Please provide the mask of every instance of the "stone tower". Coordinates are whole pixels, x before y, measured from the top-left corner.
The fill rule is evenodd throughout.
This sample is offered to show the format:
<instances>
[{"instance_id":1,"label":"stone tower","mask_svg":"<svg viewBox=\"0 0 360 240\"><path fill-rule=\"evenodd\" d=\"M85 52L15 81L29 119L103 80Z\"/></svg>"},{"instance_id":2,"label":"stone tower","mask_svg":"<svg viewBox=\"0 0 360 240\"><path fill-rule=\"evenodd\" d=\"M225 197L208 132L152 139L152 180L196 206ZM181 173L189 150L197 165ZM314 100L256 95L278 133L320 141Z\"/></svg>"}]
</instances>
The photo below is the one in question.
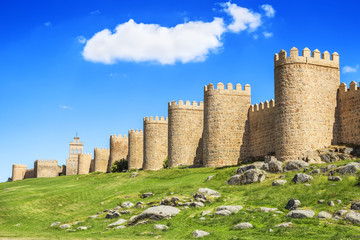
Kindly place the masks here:
<instances>
[{"instance_id":1,"label":"stone tower","mask_svg":"<svg viewBox=\"0 0 360 240\"><path fill-rule=\"evenodd\" d=\"M36 160L34 163L34 167L35 177L38 178L57 177L61 171L60 167L58 165L58 161L56 160Z\"/></svg>"},{"instance_id":2,"label":"stone tower","mask_svg":"<svg viewBox=\"0 0 360 240\"><path fill-rule=\"evenodd\" d=\"M69 143L69 157L66 161L66 175L77 175L78 173L78 161L79 155L83 153L83 143L81 142L79 142L79 137L75 136L77 137L74 137L74 141Z\"/></svg>"},{"instance_id":3,"label":"stone tower","mask_svg":"<svg viewBox=\"0 0 360 240\"><path fill-rule=\"evenodd\" d=\"M88 174L90 171L91 166L92 154L84 154L84 153L79 155L78 164L78 174Z\"/></svg>"},{"instance_id":4,"label":"stone tower","mask_svg":"<svg viewBox=\"0 0 360 240\"><path fill-rule=\"evenodd\" d=\"M181 101L178 102L174 101L168 103L168 122L169 126L168 131L168 153L169 167L176 167L182 165L202 165L202 140L204 113L204 106L202 101L198 105L196 101L192 102L192 105L189 100L185 102Z\"/></svg>"},{"instance_id":5,"label":"stone tower","mask_svg":"<svg viewBox=\"0 0 360 240\"><path fill-rule=\"evenodd\" d=\"M289 58L285 50L281 50L279 54L275 54L274 60L275 70L275 99L276 103L275 128L276 135L275 140L276 149L275 149L277 157L282 161L291 160L295 160L308 150L314 150L326 147L332 144L335 120L335 114L337 91L340 83L339 70L339 56L336 52L331 55L326 50L322 55L318 49L312 52L306 47L302 52L302 56L300 56L297 48L291 48Z\"/></svg>"},{"instance_id":6,"label":"stone tower","mask_svg":"<svg viewBox=\"0 0 360 240\"><path fill-rule=\"evenodd\" d=\"M21 164L13 164L12 169L12 181L22 180L26 177L25 176L27 169L27 165Z\"/></svg>"},{"instance_id":7,"label":"stone tower","mask_svg":"<svg viewBox=\"0 0 360 240\"><path fill-rule=\"evenodd\" d=\"M124 136L118 135L111 135L110 138L110 159L108 168L108 172L111 172L111 168L112 164L116 161L120 161L122 159L127 159L128 151L128 138L125 134Z\"/></svg>"},{"instance_id":8,"label":"stone tower","mask_svg":"<svg viewBox=\"0 0 360 240\"><path fill-rule=\"evenodd\" d=\"M105 148L95 148L94 151L94 171L97 172L101 172L106 173L107 171L110 158L110 153L109 149Z\"/></svg>"},{"instance_id":9,"label":"stone tower","mask_svg":"<svg viewBox=\"0 0 360 240\"><path fill-rule=\"evenodd\" d=\"M158 170L163 168L163 163L168 155L168 118L160 117L156 116L155 119L152 117L148 118L148 117L144 118L144 155L143 170Z\"/></svg>"},{"instance_id":10,"label":"stone tower","mask_svg":"<svg viewBox=\"0 0 360 240\"><path fill-rule=\"evenodd\" d=\"M128 169L141 169L143 166L143 134L142 130L130 130L128 133L128 141L129 139L128 148Z\"/></svg>"},{"instance_id":11,"label":"stone tower","mask_svg":"<svg viewBox=\"0 0 360 240\"><path fill-rule=\"evenodd\" d=\"M250 85L246 85L243 91L241 84L237 84L234 89L231 83L227 84L227 89L225 89L223 83L217 83L217 89L215 89L213 84L210 84L204 88L204 122L203 145L203 165L206 167L219 167L223 166L236 165L240 159L248 157L249 151L247 144L248 144L248 121L248 111L251 104L251 90Z\"/></svg>"}]
</instances>

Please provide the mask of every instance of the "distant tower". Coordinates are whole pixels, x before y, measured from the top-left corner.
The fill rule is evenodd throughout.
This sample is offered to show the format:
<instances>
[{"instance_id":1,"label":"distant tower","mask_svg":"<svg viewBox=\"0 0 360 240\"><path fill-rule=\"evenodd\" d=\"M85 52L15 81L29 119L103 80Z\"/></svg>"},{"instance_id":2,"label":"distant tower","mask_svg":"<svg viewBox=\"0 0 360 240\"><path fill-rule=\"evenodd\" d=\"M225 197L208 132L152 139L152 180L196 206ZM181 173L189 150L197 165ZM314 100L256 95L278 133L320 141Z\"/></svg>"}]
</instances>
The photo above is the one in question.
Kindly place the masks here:
<instances>
[{"instance_id":1,"label":"distant tower","mask_svg":"<svg viewBox=\"0 0 360 240\"><path fill-rule=\"evenodd\" d=\"M326 51L322 54L317 49L312 52L306 47L302 52L302 56L299 56L299 51L295 48L292 48L288 57L286 51L281 50L279 54L275 54L274 62L275 68L275 99L276 103L275 126L276 137L275 135L276 156L282 161L298 159L306 151L319 149L331 145L334 137L335 112L337 100L337 91L340 84L339 65L339 56L336 52L331 55Z\"/></svg>"},{"instance_id":2,"label":"distant tower","mask_svg":"<svg viewBox=\"0 0 360 240\"><path fill-rule=\"evenodd\" d=\"M69 143L69 157L66 162L66 175L77 175L78 173L78 163L79 155L83 153L83 143L81 142L79 142L79 138L77 135L75 138L74 136L74 141Z\"/></svg>"},{"instance_id":3,"label":"distant tower","mask_svg":"<svg viewBox=\"0 0 360 240\"><path fill-rule=\"evenodd\" d=\"M23 180L25 176L27 169L27 165L21 164L13 164L12 175L12 181Z\"/></svg>"},{"instance_id":4,"label":"distant tower","mask_svg":"<svg viewBox=\"0 0 360 240\"><path fill-rule=\"evenodd\" d=\"M142 130L130 130L128 133L128 168L129 170L134 169L141 169L143 166L143 134Z\"/></svg>"},{"instance_id":5,"label":"distant tower","mask_svg":"<svg viewBox=\"0 0 360 240\"><path fill-rule=\"evenodd\" d=\"M237 84L234 89L231 83L227 84L226 90L223 83L218 83L216 89L215 89L213 84L210 84L204 88L204 122L203 145L203 163L204 167L217 167L235 165L241 160L249 156L249 149L247 145L249 141L248 130L248 111L251 104L251 88L249 84L245 85L243 90L241 85Z\"/></svg>"}]
</instances>

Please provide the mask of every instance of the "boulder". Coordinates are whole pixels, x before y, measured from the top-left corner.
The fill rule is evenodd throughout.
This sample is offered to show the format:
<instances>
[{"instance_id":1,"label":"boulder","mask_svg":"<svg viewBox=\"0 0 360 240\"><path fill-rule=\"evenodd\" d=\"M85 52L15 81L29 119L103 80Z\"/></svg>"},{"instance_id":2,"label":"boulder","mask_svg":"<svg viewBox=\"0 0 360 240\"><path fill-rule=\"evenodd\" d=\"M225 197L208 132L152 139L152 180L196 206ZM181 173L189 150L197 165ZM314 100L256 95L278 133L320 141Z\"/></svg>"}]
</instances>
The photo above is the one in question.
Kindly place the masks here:
<instances>
[{"instance_id":1,"label":"boulder","mask_svg":"<svg viewBox=\"0 0 360 240\"><path fill-rule=\"evenodd\" d=\"M221 211L217 211L216 210L215 215L225 216L227 216L231 215L231 212L228 210L219 210Z\"/></svg>"},{"instance_id":2,"label":"boulder","mask_svg":"<svg viewBox=\"0 0 360 240\"><path fill-rule=\"evenodd\" d=\"M293 210L289 212L286 216L286 217L297 218L301 219L302 218L312 218L315 214L315 212L311 210Z\"/></svg>"},{"instance_id":3,"label":"boulder","mask_svg":"<svg viewBox=\"0 0 360 240\"><path fill-rule=\"evenodd\" d=\"M297 173L292 180L295 183L304 183L309 181L313 179L313 177L304 173Z\"/></svg>"},{"instance_id":4,"label":"boulder","mask_svg":"<svg viewBox=\"0 0 360 240\"><path fill-rule=\"evenodd\" d=\"M335 212L334 215L337 216L344 217L348 212L348 210L339 210Z\"/></svg>"},{"instance_id":5,"label":"boulder","mask_svg":"<svg viewBox=\"0 0 360 240\"><path fill-rule=\"evenodd\" d=\"M58 227L61 229L67 229L72 227L68 224L63 224Z\"/></svg>"},{"instance_id":6,"label":"boulder","mask_svg":"<svg viewBox=\"0 0 360 240\"><path fill-rule=\"evenodd\" d=\"M251 223L247 222L243 222L243 223L238 224L233 227L235 229L244 229L253 228L253 225Z\"/></svg>"},{"instance_id":7,"label":"boulder","mask_svg":"<svg viewBox=\"0 0 360 240\"><path fill-rule=\"evenodd\" d=\"M348 175L353 175L357 173L360 169L360 163L354 162L352 162L340 168L338 172L343 175L347 174Z\"/></svg>"},{"instance_id":8,"label":"boulder","mask_svg":"<svg viewBox=\"0 0 360 240\"><path fill-rule=\"evenodd\" d=\"M354 211L349 211L351 212L347 213L345 219L350 221L354 224L360 224L360 213L358 213Z\"/></svg>"},{"instance_id":9,"label":"boulder","mask_svg":"<svg viewBox=\"0 0 360 240\"><path fill-rule=\"evenodd\" d=\"M129 224L133 224L141 220L148 218L152 220L160 220L164 218L166 219L170 219L172 217L176 215L180 212L180 210L176 208L171 206L167 206L161 205L162 206L151 207L143 211L140 215L136 216L134 216L129 220Z\"/></svg>"},{"instance_id":10,"label":"boulder","mask_svg":"<svg viewBox=\"0 0 360 240\"><path fill-rule=\"evenodd\" d=\"M288 182L285 180L278 179L276 180L272 183L272 186L279 186L284 185Z\"/></svg>"},{"instance_id":11,"label":"boulder","mask_svg":"<svg viewBox=\"0 0 360 240\"><path fill-rule=\"evenodd\" d=\"M332 218L332 215L330 213L323 211L322 211L315 217L317 218L324 219L328 218Z\"/></svg>"},{"instance_id":12,"label":"boulder","mask_svg":"<svg viewBox=\"0 0 360 240\"><path fill-rule=\"evenodd\" d=\"M335 153L333 152L329 152L327 153L321 154L320 157L323 162L327 162L328 163L338 161L340 160L339 156Z\"/></svg>"},{"instance_id":13,"label":"boulder","mask_svg":"<svg viewBox=\"0 0 360 240\"><path fill-rule=\"evenodd\" d=\"M278 161L276 157L274 156L265 156L264 158L264 162L267 163L268 163L273 160L276 161Z\"/></svg>"},{"instance_id":14,"label":"boulder","mask_svg":"<svg viewBox=\"0 0 360 240\"><path fill-rule=\"evenodd\" d=\"M229 178L228 182L231 185L248 184L258 182L262 182L265 178L265 172L261 170L257 169L252 169L248 170L240 175L235 175Z\"/></svg>"},{"instance_id":15,"label":"boulder","mask_svg":"<svg viewBox=\"0 0 360 240\"><path fill-rule=\"evenodd\" d=\"M240 185L240 176L242 176L238 174L236 175L231 176L227 182L229 185Z\"/></svg>"},{"instance_id":16,"label":"boulder","mask_svg":"<svg viewBox=\"0 0 360 240\"><path fill-rule=\"evenodd\" d=\"M206 236L210 234L210 233L200 230L195 230L193 233L193 237L197 238Z\"/></svg>"},{"instance_id":17,"label":"boulder","mask_svg":"<svg viewBox=\"0 0 360 240\"><path fill-rule=\"evenodd\" d=\"M218 192L214 190L207 188L199 188L197 192L197 193L202 194L204 194L211 197L216 197L216 198L221 196L222 195Z\"/></svg>"},{"instance_id":18,"label":"boulder","mask_svg":"<svg viewBox=\"0 0 360 240\"><path fill-rule=\"evenodd\" d=\"M118 226L127 222L128 221L124 219L120 219L115 222L108 225L108 227L111 227Z\"/></svg>"},{"instance_id":19,"label":"boulder","mask_svg":"<svg viewBox=\"0 0 360 240\"><path fill-rule=\"evenodd\" d=\"M310 173L313 174L320 174L320 169L315 169Z\"/></svg>"},{"instance_id":20,"label":"boulder","mask_svg":"<svg viewBox=\"0 0 360 240\"><path fill-rule=\"evenodd\" d=\"M158 230L163 231L167 230L169 227L165 225L161 224L155 224L154 227L154 229Z\"/></svg>"},{"instance_id":21,"label":"boulder","mask_svg":"<svg viewBox=\"0 0 360 240\"><path fill-rule=\"evenodd\" d=\"M237 174L242 174L247 171L251 169L263 169L268 167L265 166L264 168L264 165L267 165L263 162L254 162L254 163L242 166L239 167L237 171Z\"/></svg>"},{"instance_id":22,"label":"boulder","mask_svg":"<svg viewBox=\"0 0 360 240\"><path fill-rule=\"evenodd\" d=\"M283 163L277 160L273 160L275 159L271 160L268 164L269 170L269 172L274 173L278 173L283 171Z\"/></svg>"},{"instance_id":23,"label":"boulder","mask_svg":"<svg viewBox=\"0 0 360 240\"><path fill-rule=\"evenodd\" d=\"M128 201L123 203L122 202L121 207L126 208L130 208L134 206L135 205L131 202Z\"/></svg>"},{"instance_id":24,"label":"boulder","mask_svg":"<svg viewBox=\"0 0 360 240\"><path fill-rule=\"evenodd\" d=\"M289 210L293 210L299 207L301 204L300 200L294 199L290 199L287 204L285 208Z\"/></svg>"},{"instance_id":25,"label":"boulder","mask_svg":"<svg viewBox=\"0 0 360 240\"><path fill-rule=\"evenodd\" d=\"M232 213L236 213L240 211L243 207L239 205L230 205L228 206L219 206L216 210L216 212L224 210L230 211Z\"/></svg>"},{"instance_id":26,"label":"boulder","mask_svg":"<svg viewBox=\"0 0 360 240\"><path fill-rule=\"evenodd\" d=\"M299 170L301 169L309 166L309 163L306 162L301 160L295 160L291 161L288 161L286 162L284 167L284 171L288 171Z\"/></svg>"},{"instance_id":27,"label":"boulder","mask_svg":"<svg viewBox=\"0 0 360 240\"><path fill-rule=\"evenodd\" d=\"M292 226L292 223L290 222L285 222L287 223L282 223L275 226L277 228L288 228Z\"/></svg>"},{"instance_id":28,"label":"boulder","mask_svg":"<svg viewBox=\"0 0 360 240\"><path fill-rule=\"evenodd\" d=\"M360 210L360 201L355 201L357 202L353 202L351 205L351 209L354 210Z\"/></svg>"},{"instance_id":29,"label":"boulder","mask_svg":"<svg viewBox=\"0 0 360 240\"><path fill-rule=\"evenodd\" d=\"M141 198L145 198L155 195L153 193L149 192L145 193L144 192L141 196Z\"/></svg>"}]
</instances>

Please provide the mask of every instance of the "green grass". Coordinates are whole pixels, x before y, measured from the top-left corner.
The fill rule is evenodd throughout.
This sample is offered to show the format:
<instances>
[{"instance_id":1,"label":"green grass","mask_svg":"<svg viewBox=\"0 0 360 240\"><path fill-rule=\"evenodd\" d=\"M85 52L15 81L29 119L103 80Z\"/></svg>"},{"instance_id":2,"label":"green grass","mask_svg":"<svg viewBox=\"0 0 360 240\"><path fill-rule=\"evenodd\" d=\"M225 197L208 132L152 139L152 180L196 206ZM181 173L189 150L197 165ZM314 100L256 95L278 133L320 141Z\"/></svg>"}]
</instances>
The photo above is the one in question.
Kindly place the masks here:
<instances>
[{"instance_id":1,"label":"green grass","mask_svg":"<svg viewBox=\"0 0 360 240\"><path fill-rule=\"evenodd\" d=\"M239 186L230 186L224 182L235 173L237 166L219 169L209 168L179 169L165 169L157 172L143 171L135 178L129 178L131 173L121 173L105 174L93 173L88 175L74 176L65 176L54 178L34 179L5 183L0 183L0 238L59 239L156 239L191 239L193 231L197 229L207 231L211 234L203 239L347 239L360 238L360 227L350 224L343 220L337 222L333 220L305 219L290 219L284 216L288 212L284 207L290 198L300 199L303 208L312 209L317 213L324 210L332 213L345 207L349 207L351 200L360 199L360 188L356 185L358 181L355 176L344 176L342 182L334 182L328 181L326 175L315 175L310 187L303 184L294 184L290 182L296 172L283 173L288 183L284 186L274 187L270 184L282 174L269 174L264 182ZM111 209L125 201L137 202L142 201L146 203L153 201L157 202L174 192L173 196L191 196L200 187L206 187L219 191L223 196L213 203L206 203L204 208L191 208L182 210L178 215L168 220L162 220L156 223L169 225L169 230L161 232L153 229L153 223L127 227L126 229L106 229L107 225L117 220L104 219L105 214L96 219L88 219L88 217L106 209ZM239 213L224 217L218 216L206 216L206 220L199 220L201 212L205 210L214 210L218 205L240 204L244 207ZM73 226L73 230L80 226L91 226L90 230L69 232L55 228L50 228L50 224L57 221L64 223L73 223L77 221L86 221ZM233 230L232 227L241 222L251 222L255 228L246 230ZM265 213L254 210L260 207L276 207L285 214L271 213ZM342 203L332 207L325 204L316 204L319 199L327 201L341 199ZM295 227L284 229L273 228L277 224L291 221ZM152 191L155 195L146 199L140 199L139 194ZM129 219L133 215L140 213L142 209L133 208L133 213L129 215L122 215L121 218ZM216 175L211 181L205 181L209 175ZM340 166L348 161L334 163ZM275 231L269 233L270 228Z\"/></svg>"}]
</instances>

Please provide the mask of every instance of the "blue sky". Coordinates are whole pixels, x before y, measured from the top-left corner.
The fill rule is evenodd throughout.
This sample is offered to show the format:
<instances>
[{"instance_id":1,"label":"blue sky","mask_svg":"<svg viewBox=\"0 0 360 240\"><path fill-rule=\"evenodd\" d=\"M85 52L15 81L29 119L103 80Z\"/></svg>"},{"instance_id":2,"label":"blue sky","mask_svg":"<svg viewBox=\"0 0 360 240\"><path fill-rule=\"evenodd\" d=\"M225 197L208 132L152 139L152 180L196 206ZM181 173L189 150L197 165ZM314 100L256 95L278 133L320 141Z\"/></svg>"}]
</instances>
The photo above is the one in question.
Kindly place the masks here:
<instances>
[{"instance_id":1,"label":"blue sky","mask_svg":"<svg viewBox=\"0 0 360 240\"><path fill-rule=\"evenodd\" d=\"M283 49L289 51L291 47L317 49L340 53L341 81L348 84L352 81L360 82L360 50L358 44L360 37L360 1L341 1L235 0L231 1L193 0L173 1L153 0L113 1L77 0L30 1L2 0L0 4L0 26L2 33L0 40L0 105L1 109L0 128L0 181L6 181L11 175L11 167L13 163L27 164L30 169L35 159L56 159L64 165L68 154L68 144L77 132L85 145L84 152L93 152L93 147L108 147L110 134L127 134L128 129L142 129L142 118L146 116L167 116L167 102L174 100L203 101L203 86L211 82L251 84L252 90L252 103L269 100L274 97L273 68L273 55Z\"/></svg>"}]
</instances>

